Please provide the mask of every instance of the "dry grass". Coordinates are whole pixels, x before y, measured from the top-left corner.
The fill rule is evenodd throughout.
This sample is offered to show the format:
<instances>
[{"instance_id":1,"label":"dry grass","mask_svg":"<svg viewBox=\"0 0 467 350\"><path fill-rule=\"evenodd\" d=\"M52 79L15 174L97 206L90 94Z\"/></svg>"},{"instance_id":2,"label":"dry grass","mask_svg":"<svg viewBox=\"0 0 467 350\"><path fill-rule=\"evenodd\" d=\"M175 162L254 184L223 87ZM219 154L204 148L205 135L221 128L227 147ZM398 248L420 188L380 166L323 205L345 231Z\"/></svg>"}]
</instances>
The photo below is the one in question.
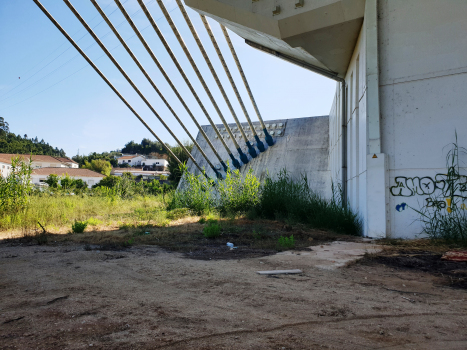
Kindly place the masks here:
<instances>
[{"instance_id":1,"label":"dry grass","mask_svg":"<svg viewBox=\"0 0 467 350\"><path fill-rule=\"evenodd\" d=\"M32 196L27 209L13 213L0 213L0 237L16 237L37 229L39 221L51 233L66 233L71 229L71 225L75 220L84 221L92 218L100 221L106 226L110 226L116 223L136 222L146 220L155 223L162 223L166 218L166 211L161 198L156 196L142 197L124 200L120 199L114 200L105 197L89 196Z\"/></svg>"}]
</instances>

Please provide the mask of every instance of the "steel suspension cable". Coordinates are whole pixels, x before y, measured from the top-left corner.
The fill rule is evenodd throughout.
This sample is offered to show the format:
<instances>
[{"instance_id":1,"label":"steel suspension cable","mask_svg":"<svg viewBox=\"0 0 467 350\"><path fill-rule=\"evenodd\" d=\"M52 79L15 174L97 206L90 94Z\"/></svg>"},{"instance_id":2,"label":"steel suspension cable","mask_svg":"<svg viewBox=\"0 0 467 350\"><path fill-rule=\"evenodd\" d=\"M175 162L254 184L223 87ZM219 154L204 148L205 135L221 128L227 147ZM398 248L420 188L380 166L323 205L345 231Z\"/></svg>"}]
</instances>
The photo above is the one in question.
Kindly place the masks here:
<instances>
[{"instance_id":1,"label":"steel suspension cable","mask_svg":"<svg viewBox=\"0 0 467 350\"><path fill-rule=\"evenodd\" d=\"M107 84L114 92L120 99L130 110L146 128L162 145L171 156L180 164L182 164L169 147L168 148L157 135L149 126L144 120L133 108L113 85L92 61L60 25L40 2L39 0L33 0L36 4L55 26L66 38L71 44L81 55L90 65L96 72Z\"/></svg>"},{"instance_id":2,"label":"steel suspension cable","mask_svg":"<svg viewBox=\"0 0 467 350\"><path fill-rule=\"evenodd\" d=\"M226 173L228 169L225 163L221 158L205 132L202 128L184 100L162 66L153 52L125 9L119 1L115 1L115 2L123 15L132 28L136 35L139 39L170 86L192 119L218 159L224 170ZM196 99L213 127L216 131L215 125L210 118L195 91L180 66L178 64L179 71ZM228 154L229 154L232 159L233 156L227 145L223 142ZM222 139L222 137L218 132L218 137Z\"/></svg>"},{"instance_id":3,"label":"steel suspension cable","mask_svg":"<svg viewBox=\"0 0 467 350\"><path fill-rule=\"evenodd\" d=\"M146 98L137 87L113 56L103 44L94 32L84 20L72 5L69 0L63 0L77 18L105 53L136 92L162 124L192 161L199 170L203 174L207 177L204 170L203 170L182 143L164 121L160 115L156 111Z\"/></svg>"},{"instance_id":4,"label":"steel suspension cable","mask_svg":"<svg viewBox=\"0 0 467 350\"><path fill-rule=\"evenodd\" d=\"M138 0L138 2L143 10L145 14L159 38L163 44L166 50L182 76L185 82L189 88L199 105L212 127L216 134L219 139L229 155L235 168L240 168L241 166L238 160L235 158L224 140L217 127L210 116L205 107L182 68L159 28L143 2ZM115 2L119 3L119 0L115 0Z\"/></svg>"},{"instance_id":5,"label":"steel suspension cable","mask_svg":"<svg viewBox=\"0 0 467 350\"><path fill-rule=\"evenodd\" d=\"M191 65L209 98L220 118L225 128L233 142L239 154L241 160L245 165L249 161L247 156L243 152L236 140L221 111L214 98L196 64L193 59L180 34L171 19L170 15L161 1L157 0L158 3L162 11L173 31ZM143 9L149 19L151 16L147 8L144 4L142 0L138 0L138 2Z\"/></svg>"},{"instance_id":6,"label":"steel suspension cable","mask_svg":"<svg viewBox=\"0 0 467 350\"><path fill-rule=\"evenodd\" d=\"M207 65L228 107L238 127L241 132L250 154L254 159L257 155L256 150L253 148L245 134L242 126L238 119L235 111L232 106L228 97L217 74L207 53L203 45L183 4L180 0L175 0L188 26ZM171 27L174 32L177 30L173 21L164 5L162 0L156 0L162 11L166 17ZM207 91L209 96L211 95L209 89ZM207 89L207 86L204 87ZM231 133L229 129L230 135Z\"/></svg>"},{"instance_id":7,"label":"steel suspension cable","mask_svg":"<svg viewBox=\"0 0 467 350\"><path fill-rule=\"evenodd\" d=\"M231 52L241 76L251 101L253 105L258 118L262 126L266 141L270 147L275 144L272 138L269 134L263 120L249 85L239 60L232 43L229 35L226 28L222 24L220 25Z\"/></svg>"},{"instance_id":8,"label":"steel suspension cable","mask_svg":"<svg viewBox=\"0 0 467 350\"><path fill-rule=\"evenodd\" d=\"M97 0L91 0L91 1L103 19L108 25L117 38L138 67L159 96L170 111L182 127L192 141L194 145L198 148L200 152L214 172L218 178L221 176L210 161L196 140L191 134L168 102L149 75L135 55L128 46L104 12L97 2Z\"/></svg>"},{"instance_id":9,"label":"steel suspension cable","mask_svg":"<svg viewBox=\"0 0 467 350\"><path fill-rule=\"evenodd\" d=\"M266 151L264 145L260 140L253 125L245 106L237 88L235 82L225 61L222 53L219 47L216 39L214 35L207 19L204 15L200 14L201 19L205 27L214 47L229 80L243 111L257 144L258 149L262 152ZM247 145L249 145L248 139L245 135L243 129L241 129L243 137L247 141Z\"/></svg>"}]
</instances>

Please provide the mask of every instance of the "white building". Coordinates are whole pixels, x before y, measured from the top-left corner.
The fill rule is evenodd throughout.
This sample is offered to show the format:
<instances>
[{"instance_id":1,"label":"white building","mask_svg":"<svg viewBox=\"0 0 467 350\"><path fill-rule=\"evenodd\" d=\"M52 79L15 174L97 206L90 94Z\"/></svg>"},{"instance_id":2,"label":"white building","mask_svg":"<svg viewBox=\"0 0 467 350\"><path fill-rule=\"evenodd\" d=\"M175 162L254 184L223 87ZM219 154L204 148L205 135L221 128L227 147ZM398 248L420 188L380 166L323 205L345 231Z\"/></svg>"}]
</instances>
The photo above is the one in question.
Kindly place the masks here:
<instances>
[{"instance_id":1,"label":"white building","mask_svg":"<svg viewBox=\"0 0 467 350\"><path fill-rule=\"evenodd\" d=\"M144 166L153 166L167 168L169 163L167 160L163 159L156 159L146 158L142 163L141 165Z\"/></svg>"},{"instance_id":2,"label":"white building","mask_svg":"<svg viewBox=\"0 0 467 350\"><path fill-rule=\"evenodd\" d=\"M333 180L342 183L350 205L361 215L364 223L364 235L372 237L412 238L422 231L417 212L409 207L417 209L430 205L427 195L436 191L443 196L443 177L446 172L446 146L453 142L457 130L459 146L467 147L467 113L465 107L467 92L467 1L463 0L259 0L185 0L186 4L195 10L213 18L247 40L249 45L336 80L336 92L329 119L330 141L329 161ZM467 177L462 177L458 195L467 201ZM441 205L449 209L449 203L442 201Z\"/></svg>"},{"instance_id":3,"label":"white building","mask_svg":"<svg viewBox=\"0 0 467 350\"><path fill-rule=\"evenodd\" d=\"M125 173L130 173L135 176L141 176L143 180L161 179L162 176L166 178L171 174L167 171L148 171L140 169L124 168L113 168L111 172L111 175L117 176L121 176Z\"/></svg>"},{"instance_id":4,"label":"white building","mask_svg":"<svg viewBox=\"0 0 467 350\"><path fill-rule=\"evenodd\" d=\"M131 166L141 166L143 161L145 161L145 157L141 155L123 155L125 156L118 157L118 163L119 165L124 164L128 164Z\"/></svg>"},{"instance_id":5,"label":"white building","mask_svg":"<svg viewBox=\"0 0 467 350\"><path fill-rule=\"evenodd\" d=\"M7 154L0 154L0 168L2 177L7 177L11 170L12 159L19 157L28 163L31 158L31 165L33 169L49 167L68 168L79 168L79 164L71 159L63 157L56 157L44 155L29 155Z\"/></svg>"},{"instance_id":6,"label":"white building","mask_svg":"<svg viewBox=\"0 0 467 350\"><path fill-rule=\"evenodd\" d=\"M131 166L150 166L163 167L164 169L169 166L168 165L168 161L164 159L155 159L148 157L143 156L145 155L123 155L125 156L118 157L118 163L119 165L124 164L128 164Z\"/></svg>"},{"instance_id":7,"label":"white building","mask_svg":"<svg viewBox=\"0 0 467 350\"><path fill-rule=\"evenodd\" d=\"M0 160L0 175L5 178L11 173L11 162L7 162L6 160Z\"/></svg>"},{"instance_id":8,"label":"white building","mask_svg":"<svg viewBox=\"0 0 467 350\"><path fill-rule=\"evenodd\" d=\"M31 178L33 184L39 186L43 185L48 176L52 174L62 177L68 175L70 178L83 180L88 186L89 188L98 183L106 176L91 170L87 169L65 168L61 167L57 168L48 167L46 168L37 168L32 171Z\"/></svg>"}]
</instances>

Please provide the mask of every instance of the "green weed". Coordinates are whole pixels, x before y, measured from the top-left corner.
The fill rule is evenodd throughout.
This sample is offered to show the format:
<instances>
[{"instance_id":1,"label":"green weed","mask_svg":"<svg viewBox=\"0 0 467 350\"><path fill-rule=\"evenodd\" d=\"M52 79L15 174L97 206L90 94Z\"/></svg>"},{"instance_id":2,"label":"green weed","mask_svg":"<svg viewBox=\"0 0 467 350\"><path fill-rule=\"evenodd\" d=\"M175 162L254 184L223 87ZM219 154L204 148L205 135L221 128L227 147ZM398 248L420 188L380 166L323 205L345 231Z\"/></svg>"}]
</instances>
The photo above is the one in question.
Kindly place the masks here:
<instances>
[{"instance_id":1,"label":"green weed","mask_svg":"<svg viewBox=\"0 0 467 350\"><path fill-rule=\"evenodd\" d=\"M208 223L208 225L204 227L203 231L203 235L207 238L215 238L219 236L220 236L221 231L221 227L216 223L212 222L210 223Z\"/></svg>"},{"instance_id":2,"label":"green weed","mask_svg":"<svg viewBox=\"0 0 467 350\"><path fill-rule=\"evenodd\" d=\"M467 176L460 172L466 168L461 167L459 157L467 154L467 149L458 146L456 132L455 140L450 151L448 151L446 158L446 164L447 170L443 180L444 184L443 190L434 192L426 199L426 203L442 203L445 205L425 205L418 210L414 208L410 207L418 213L424 228L424 232L434 241L441 240L467 245L467 208L463 194L466 190Z\"/></svg>"},{"instance_id":3,"label":"green weed","mask_svg":"<svg viewBox=\"0 0 467 350\"><path fill-rule=\"evenodd\" d=\"M129 247L134 244L135 241L134 238L132 238L128 239L129 240L123 242L122 245L124 247Z\"/></svg>"},{"instance_id":4,"label":"green weed","mask_svg":"<svg viewBox=\"0 0 467 350\"><path fill-rule=\"evenodd\" d=\"M254 239L258 240L263 238L264 236L264 234L260 231L253 230L253 233L252 234Z\"/></svg>"},{"instance_id":5,"label":"green weed","mask_svg":"<svg viewBox=\"0 0 467 350\"><path fill-rule=\"evenodd\" d=\"M72 232L75 233L83 233L86 228L88 225L87 221L75 221L72 225Z\"/></svg>"},{"instance_id":6,"label":"green weed","mask_svg":"<svg viewBox=\"0 0 467 350\"><path fill-rule=\"evenodd\" d=\"M290 249L295 247L295 240L292 234L290 237L282 236L281 235L278 239L278 243L279 247L287 249Z\"/></svg>"},{"instance_id":7,"label":"green weed","mask_svg":"<svg viewBox=\"0 0 467 350\"><path fill-rule=\"evenodd\" d=\"M92 217L86 220L86 221L88 225L92 226L96 226L102 224L102 221L98 219Z\"/></svg>"}]
</instances>

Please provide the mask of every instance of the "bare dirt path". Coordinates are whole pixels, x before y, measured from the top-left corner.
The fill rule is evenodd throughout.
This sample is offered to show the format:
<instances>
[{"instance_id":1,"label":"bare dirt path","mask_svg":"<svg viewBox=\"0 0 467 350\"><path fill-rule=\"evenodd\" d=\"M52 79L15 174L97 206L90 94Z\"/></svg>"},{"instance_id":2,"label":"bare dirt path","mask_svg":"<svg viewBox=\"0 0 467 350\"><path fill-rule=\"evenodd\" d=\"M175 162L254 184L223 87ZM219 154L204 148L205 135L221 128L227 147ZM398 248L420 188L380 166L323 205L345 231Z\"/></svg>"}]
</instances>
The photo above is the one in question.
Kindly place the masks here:
<instances>
[{"instance_id":1,"label":"bare dirt path","mask_svg":"<svg viewBox=\"0 0 467 350\"><path fill-rule=\"evenodd\" d=\"M239 260L195 260L151 246L136 246L123 251L86 251L83 245L73 244L52 246L22 246L0 245L0 349L282 349L467 349L467 291L443 286L439 278L424 272L398 270L379 264L358 264L334 270L313 267L306 258L275 255ZM303 271L302 275L259 276L255 271L297 267Z\"/></svg>"}]
</instances>

